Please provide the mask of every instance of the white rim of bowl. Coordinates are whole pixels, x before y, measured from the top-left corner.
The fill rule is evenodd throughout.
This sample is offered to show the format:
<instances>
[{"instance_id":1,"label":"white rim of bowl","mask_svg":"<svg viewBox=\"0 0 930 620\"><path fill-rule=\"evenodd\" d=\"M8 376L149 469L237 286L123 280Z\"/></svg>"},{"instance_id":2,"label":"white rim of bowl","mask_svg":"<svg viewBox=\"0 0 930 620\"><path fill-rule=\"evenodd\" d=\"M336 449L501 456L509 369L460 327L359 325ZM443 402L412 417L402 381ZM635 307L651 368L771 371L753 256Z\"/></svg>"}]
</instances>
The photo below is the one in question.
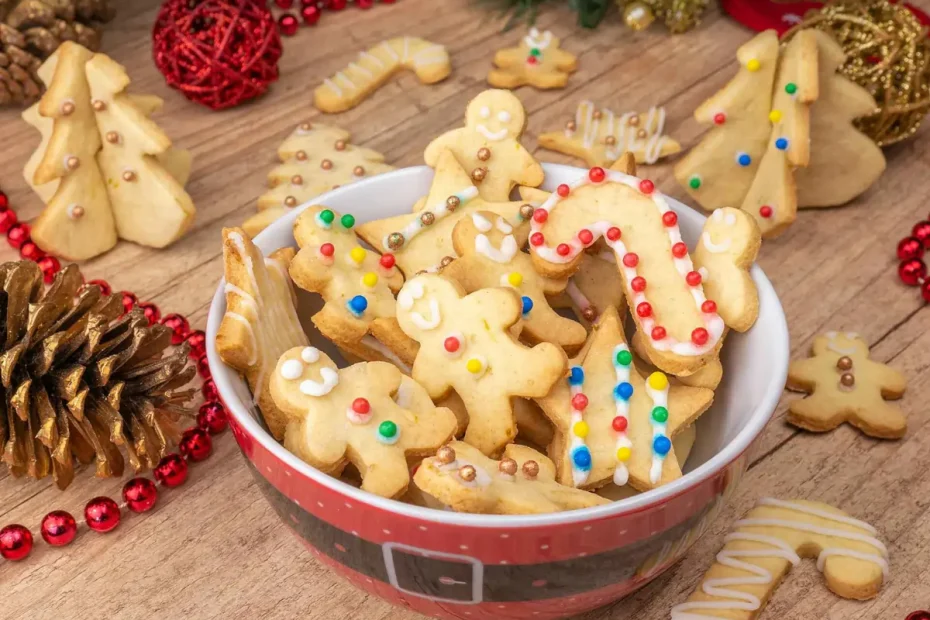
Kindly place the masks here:
<instances>
[{"instance_id":1,"label":"white rim of bowl","mask_svg":"<svg viewBox=\"0 0 930 620\"><path fill-rule=\"evenodd\" d=\"M785 385L789 358L789 336L784 312L772 284L758 265L754 265L751 274L759 292L760 300L771 299L770 305L764 311L776 313L772 318L773 340L782 344L771 351L772 377L757 407L753 410L745 427L719 452L706 462L674 481L658 488L610 504L584 509L535 515L492 515L451 512L422 507L374 495L321 472L288 451L265 430L238 398L231 382L237 373L223 363L216 351L214 342L221 318L220 309L225 307L224 279L220 280L209 309L207 329L207 357L217 389L228 412L242 428L274 456L296 471L337 493L388 512L439 524L484 528L530 528L592 521L640 511L665 502L694 488L720 472L744 453L759 435L773 415ZM385 177L418 175L422 169L432 170L425 166L415 166L381 174L323 194L297 207L274 222L255 238L257 242L272 228L292 225L300 211L312 204L318 204L340 194L355 191L363 184L383 181ZM705 220L704 215L675 199L667 197L676 212L687 210ZM588 173L586 169L558 164L543 164L544 169L577 171L579 175Z\"/></svg>"}]
</instances>

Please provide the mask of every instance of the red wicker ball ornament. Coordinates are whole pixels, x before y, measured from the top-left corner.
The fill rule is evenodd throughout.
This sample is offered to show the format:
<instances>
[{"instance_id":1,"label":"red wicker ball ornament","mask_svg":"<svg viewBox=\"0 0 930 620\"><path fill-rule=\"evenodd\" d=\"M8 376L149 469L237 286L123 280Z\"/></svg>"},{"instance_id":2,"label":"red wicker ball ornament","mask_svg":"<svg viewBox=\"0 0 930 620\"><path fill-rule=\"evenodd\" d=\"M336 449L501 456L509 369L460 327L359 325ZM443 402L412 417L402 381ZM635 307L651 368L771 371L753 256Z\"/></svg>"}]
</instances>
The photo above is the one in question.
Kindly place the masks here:
<instances>
[{"instance_id":1,"label":"red wicker ball ornament","mask_svg":"<svg viewBox=\"0 0 930 620\"><path fill-rule=\"evenodd\" d=\"M204 0L198 3L187 0L167 0L162 6L153 30L153 54L156 65L165 77L168 85L181 91L187 98L216 110L228 108L263 94L278 77L277 63L283 51L274 18L265 3L252 0Z\"/></svg>"}]
</instances>

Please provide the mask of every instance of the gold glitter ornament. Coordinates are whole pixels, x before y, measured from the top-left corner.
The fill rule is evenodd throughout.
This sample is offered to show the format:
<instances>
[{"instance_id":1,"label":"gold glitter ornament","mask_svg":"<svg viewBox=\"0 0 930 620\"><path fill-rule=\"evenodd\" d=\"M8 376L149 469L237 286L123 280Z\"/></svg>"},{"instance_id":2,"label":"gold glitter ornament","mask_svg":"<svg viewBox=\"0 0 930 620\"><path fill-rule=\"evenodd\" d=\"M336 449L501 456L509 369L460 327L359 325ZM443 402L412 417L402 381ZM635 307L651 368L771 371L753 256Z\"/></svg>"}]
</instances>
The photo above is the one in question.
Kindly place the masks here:
<instances>
[{"instance_id":1,"label":"gold glitter ornament","mask_svg":"<svg viewBox=\"0 0 930 620\"><path fill-rule=\"evenodd\" d=\"M651 8L643 2L633 2L626 5L623 9L623 20L626 26L635 31L642 31L649 27L655 20L655 16Z\"/></svg>"},{"instance_id":2,"label":"gold glitter ornament","mask_svg":"<svg viewBox=\"0 0 930 620\"><path fill-rule=\"evenodd\" d=\"M698 25L709 1L707 0L615 0L622 12L624 23L633 30L637 31L645 29L656 20L663 22L671 34L679 34L687 31Z\"/></svg>"}]
</instances>

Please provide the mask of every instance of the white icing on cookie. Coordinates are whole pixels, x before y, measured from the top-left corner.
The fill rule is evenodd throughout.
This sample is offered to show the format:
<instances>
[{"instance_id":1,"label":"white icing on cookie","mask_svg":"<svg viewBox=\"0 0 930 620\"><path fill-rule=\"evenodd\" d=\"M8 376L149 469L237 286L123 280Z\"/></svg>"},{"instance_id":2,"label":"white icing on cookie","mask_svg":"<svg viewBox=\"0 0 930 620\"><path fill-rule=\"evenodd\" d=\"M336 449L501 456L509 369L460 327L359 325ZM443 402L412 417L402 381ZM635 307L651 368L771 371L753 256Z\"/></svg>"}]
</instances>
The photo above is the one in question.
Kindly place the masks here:
<instances>
[{"instance_id":1,"label":"white icing on cookie","mask_svg":"<svg viewBox=\"0 0 930 620\"><path fill-rule=\"evenodd\" d=\"M514 235L508 235L502 239L499 249L494 247L487 236L483 234L478 234L475 239L475 250L479 253L493 261L504 264L510 263L519 250Z\"/></svg>"},{"instance_id":2,"label":"white icing on cookie","mask_svg":"<svg viewBox=\"0 0 930 620\"><path fill-rule=\"evenodd\" d=\"M309 396L318 397L323 396L331 392L334 387L339 384L338 374L336 370L328 367L323 367L319 370L322 381L318 382L310 379L306 379L300 383L299 388L302 393Z\"/></svg>"}]
</instances>

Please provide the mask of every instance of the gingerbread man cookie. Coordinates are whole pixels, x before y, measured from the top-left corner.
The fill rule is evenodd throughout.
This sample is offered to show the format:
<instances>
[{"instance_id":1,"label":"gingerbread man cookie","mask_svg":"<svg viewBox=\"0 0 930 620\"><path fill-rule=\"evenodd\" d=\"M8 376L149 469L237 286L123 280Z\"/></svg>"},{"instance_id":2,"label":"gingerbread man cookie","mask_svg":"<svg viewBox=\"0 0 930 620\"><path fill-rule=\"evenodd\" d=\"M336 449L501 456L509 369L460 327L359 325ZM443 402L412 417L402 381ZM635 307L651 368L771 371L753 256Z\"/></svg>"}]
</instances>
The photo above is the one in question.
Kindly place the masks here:
<instances>
[{"instance_id":1,"label":"gingerbread man cookie","mask_svg":"<svg viewBox=\"0 0 930 620\"><path fill-rule=\"evenodd\" d=\"M355 61L323 82L314 92L314 105L323 112L334 113L351 109L380 87L396 73L405 68L414 72L419 81L425 84L432 84L443 80L452 72L448 53L444 46L414 37L399 37L384 41L364 52L360 53Z\"/></svg>"},{"instance_id":2,"label":"gingerbread man cookie","mask_svg":"<svg viewBox=\"0 0 930 620\"><path fill-rule=\"evenodd\" d=\"M533 343L550 342L570 351L575 350L583 344L586 338L586 331L582 325L555 312L548 304L546 295L555 295L565 289L567 282L543 277L534 270L531 257L519 249L525 245L526 235L515 236L514 230L504 219L489 212L479 211L459 221L453 231L453 243L455 251L460 257L443 270L443 275L457 281L469 293L485 288L504 286L512 288L520 294L522 305L522 338Z\"/></svg>"},{"instance_id":3,"label":"gingerbread man cookie","mask_svg":"<svg viewBox=\"0 0 930 620\"><path fill-rule=\"evenodd\" d=\"M216 336L216 348L222 360L245 376L253 395L254 403L258 406L271 433L279 440L283 437L289 417L274 404L269 389L270 374L279 357L291 347L306 345L308 341L296 313L294 293L286 270L294 255L294 249L284 248L265 258L242 229L228 228L223 230L223 246L225 281L226 311Z\"/></svg>"},{"instance_id":4,"label":"gingerbread man cookie","mask_svg":"<svg viewBox=\"0 0 930 620\"><path fill-rule=\"evenodd\" d=\"M391 364L380 362L365 362L340 369L323 353L313 347L294 347L281 357L271 379L271 390L275 403L293 419L287 427L284 442L286 448L323 472L337 477L350 461L362 477L361 489L389 498L399 497L406 491L410 480L407 458L431 454L451 437L456 425L454 414L447 409L428 406L421 400L421 407L411 411L397 404L393 398L403 381L403 374Z\"/></svg>"},{"instance_id":5,"label":"gingerbread man cookie","mask_svg":"<svg viewBox=\"0 0 930 620\"><path fill-rule=\"evenodd\" d=\"M470 173L478 188L481 197L490 201L508 201L513 186L520 185L535 187L541 184L544 178L544 173L540 163L519 143L527 123L524 106L516 96L505 90L486 90L478 95L468 104L465 117L465 126L447 132L430 142L424 153L425 162L432 167L436 167L441 153L446 149L451 150L459 164Z\"/></svg>"},{"instance_id":6,"label":"gingerbread man cookie","mask_svg":"<svg viewBox=\"0 0 930 620\"><path fill-rule=\"evenodd\" d=\"M383 355L368 333L381 342L390 342L392 351L406 363L412 363L417 348L416 343L406 338L396 321L394 292L399 291L404 280L391 254L380 255L361 246L354 232L355 218L349 214L341 214L324 206L314 205L301 212L294 225L294 235L300 249L290 266L289 272L295 284L305 290L321 294L326 304L312 319L318 329L338 346L366 360L373 361L391 361L391 357Z\"/></svg>"},{"instance_id":7,"label":"gingerbread man cookie","mask_svg":"<svg viewBox=\"0 0 930 620\"><path fill-rule=\"evenodd\" d=\"M790 362L787 385L788 389L809 393L810 397L790 402L787 421L808 431L821 432L832 430L844 422L848 422L869 436L887 439L904 437L907 429L906 418L899 408L885 401L902 398L906 388L906 379L901 373L886 365L869 359L869 348L867 342L855 333L830 331L814 339L811 358Z\"/></svg>"},{"instance_id":8,"label":"gingerbread man cookie","mask_svg":"<svg viewBox=\"0 0 930 620\"><path fill-rule=\"evenodd\" d=\"M424 386L434 400L441 399L453 389L462 399L470 418L465 440L490 456L498 454L517 435L511 399L517 396L532 398L544 396L565 371L566 358L561 349L550 343L543 343L529 349L515 339L510 330L521 318L523 306L518 295L510 288L483 289L467 295L462 287L452 280L439 275L425 274L407 281L398 296L397 318L404 333L421 344L411 373L413 378Z\"/></svg>"},{"instance_id":9,"label":"gingerbread man cookie","mask_svg":"<svg viewBox=\"0 0 930 620\"><path fill-rule=\"evenodd\" d=\"M500 461L492 460L470 444L456 441L440 449L435 456L423 461L414 478L417 487L454 511L484 514L538 514L586 508L611 503L606 499L588 492L564 486L555 481L555 467L547 457L531 448L514 444L508 445Z\"/></svg>"},{"instance_id":10,"label":"gingerbread man cookie","mask_svg":"<svg viewBox=\"0 0 930 620\"><path fill-rule=\"evenodd\" d=\"M802 558L817 558L817 567L823 573L827 587L837 595L846 599L865 600L877 595L889 571L887 547L876 537L876 528L826 504L802 500L788 501L764 498L741 520L736 522L732 532L724 539L725 545L697 591L685 602L674 607L671 612L671 620L704 620L708 618L725 618L729 620L754 620L758 618L775 589L792 567L799 565Z\"/></svg>"},{"instance_id":11,"label":"gingerbread man cookie","mask_svg":"<svg viewBox=\"0 0 930 620\"><path fill-rule=\"evenodd\" d=\"M365 223L358 227L358 234L373 247L383 252L393 252L400 269L408 278L421 271L435 271L455 258L455 253L452 242L452 230L457 222L477 211L488 211L502 217L519 232L526 224L534 208L522 202L489 202L480 196L478 189L456 160L454 154L448 150L443 150L436 161L435 174L430 191L423 208L419 211Z\"/></svg>"},{"instance_id":12,"label":"gingerbread man cookie","mask_svg":"<svg viewBox=\"0 0 930 620\"><path fill-rule=\"evenodd\" d=\"M615 255L629 305L638 329L647 335L649 358L664 371L674 374L690 374L717 356L725 326L716 309L716 304L705 297L701 276L695 269L678 227L676 214L652 182L611 170L596 167L570 185L564 183L533 213L529 240L535 268L548 277L560 278L571 275L578 267L585 251L602 237Z\"/></svg>"},{"instance_id":13,"label":"gingerbread man cookie","mask_svg":"<svg viewBox=\"0 0 930 620\"><path fill-rule=\"evenodd\" d=\"M598 110L593 102L585 100L578 105L574 119L567 122L563 131L542 133L539 137L539 145L544 148L583 159L590 166L610 167L625 152L631 152L638 163L654 164L661 158L677 153L681 150L681 144L664 134L666 115L664 107L652 107L645 113L628 112L618 115L606 108Z\"/></svg>"},{"instance_id":14,"label":"gingerbread man cookie","mask_svg":"<svg viewBox=\"0 0 930 620\"><path fill-rule=\"evenodd\" d=\"M496 66L488 75L488 83L498 88L514 89L525 85L529 85L539 89L565 88L569 74L577 69L577 56L560 49L560 39L548 31L542 33L532 27L519 46L500 50L496 53L493 61Z\"/></svg>"},{"instance_id":15,"label":"gingerbread man cookie","mask_svg":"<svg viewBox=\"0 0 930 620\"><path fill-rule=\"evenodd\" d=\"M668 377L660 372L654 372L645 380L637 371L616 310L608 307L597 322L583 352L572 361L568 379L559 382L547 396L536 400L555 427L555 436L548 453L555 458L560 483L594 490L611 482L621 486L628 484L639 490L648 490L682 477L681 467L670 440L681 429L693 423L713 402L713 392L706 389L670 385Z\"/></svg>"}]
</instances>

